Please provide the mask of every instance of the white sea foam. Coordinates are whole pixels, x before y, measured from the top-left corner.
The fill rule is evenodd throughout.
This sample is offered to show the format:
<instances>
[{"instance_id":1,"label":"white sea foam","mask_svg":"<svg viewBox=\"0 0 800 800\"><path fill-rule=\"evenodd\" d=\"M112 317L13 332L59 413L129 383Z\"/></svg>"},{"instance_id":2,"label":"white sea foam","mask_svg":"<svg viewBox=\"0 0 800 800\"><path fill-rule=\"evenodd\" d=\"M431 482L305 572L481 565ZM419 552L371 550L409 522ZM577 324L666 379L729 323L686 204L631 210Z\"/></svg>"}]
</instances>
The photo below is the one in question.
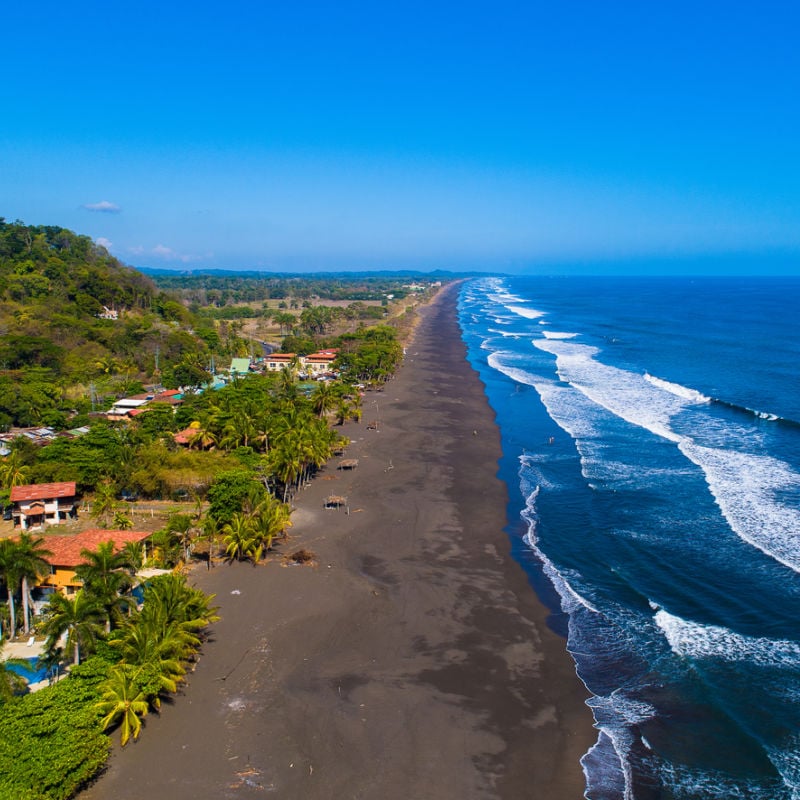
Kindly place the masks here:
<instances>
[{"instance_id":1,"label":"white sea foam","mask_svg":"<svg viewBox=\"0 0 800 800\"><path fill-rule=\"evenodd\" d=\"M487 332L495 334L508 338L522 338L528 334L517 332L505 331L489 328Z\"/></svg>"},{"instance_id":2,"label":"white sea foam","mask_svg":"<svg viewBox=\"0 0 800 800\"><path fill-rule=\"evenodd\" d=\"M754 780L743 781L738 776L734 777L718 771L708 770L699 770L682 764L662 763L659 770L660 784L670 788L670 796L678 800L754 800L796 800L796 795L787 795L774 785L768 786Z\"/></svg>"},{"instance_id":3,"label":"white sea foam","mask_svg":"<svg viewBox=\"0 0 800 800\"><path fill-rule=\"evenodd\" d=\"M798 532L800 528L800 510L782 503L779 496L782 491L800 489L800 476L784 463L768 456L748 454L726 449L703 447L685 439L680 444L681 451L704 471L711 491L723 515L731 527L741 538L795 571L800 571L800 550L798 546Z\"/></svg>"},{"instance_id":4,"label":"white sea foam","mask_svg":"<svg viewBox=\"0 0 800 800\"><path fill-rule=\"evenodd\" d=\"M534 344L537 348L555 355L558 373L561 378L574 386L593 401L627 422L646 429L666 439L679 442L680 438L668 425L671 418L686 408L688 401L654 386L641 375L632 372L602 364L593 357L599 353L597 348L572 342L553 340L535 340Z\"/></svg>"},{"instance_id":5,"label":"white sea foam","mask_svg":"<svg viewBox=\"0 0 800 800\"><path fill-rule=\"evenodd\" d=\"M549 379L534 374L522 369L512 366L504 361L504 358L509 359L513 358L515 354L504 351L495 351L490 354L487 359L489 366L505 375L518 383L536 387L538 392L540 386L545 386Z\"/></svg>"},{"instance_id":6,"label":"white sea foam","mask_svg":"<svg viewBox=\"0 0 800 800\"><path fill-rule=\"evenodd\" d=\"M800 511L781 501L780 493L800 489L800 476L784 463L770 457L744 452L747 448L758 447L762 435L759 431L709 417L701 422L695 419L693 431L677 433L671 425L673 418L686 408L708 402L705 396L682 387L597 362L597 348L568 341L554 340L534 340L535 347L555 355L558 375L594 403L622 419L677 444L681 452L702 470L713 496L732 530L745 541L794 570L800 571L800 550L796 533L800 528ZM598 436L594 425L587 427L584 419L579 422L575 415L586 415L588 410L567 393L550 387L542 397L551 416L574 437ZM599 462L600 458L579 441L581 453Z\"/></svg>"},{"instance_id":7,"label":"white sea foam","mask_svg":"<svg viewBox=\"0 0 800 800\"><path fill-rule=\"evenodd\" d=\"M746 636L723 627L701 624L678 617L662 609L655 613L655 622L663 633L672 649L677 655L699 661L708 659L726 662L739 662L764 668L787 668L795 674L800 664L800 645L795 641ZM779 746L767 746L767 754L781 776L785 786L792 791L791 797L800 797L800 738L797 734L788 741L784 740ZM770 794L759 791L748 794L727 796L757 797L770 798ZM796 703L796 698L792 696L786 698L787 703Z\"/></svg>"},{"instance_id":8,"label":"white sea foam","mask_svg":"<svg viewBox=\"0 0 800 800\"><path fill-rule=\"evenodd\" d=\"M581 759L581 764L586 781L586 792L584 796L589 799L618 797L627 800L632 797L629 782L629 772L623 768L623 763L614 741L604 730L600 729L597 741Z\"/></svg>"},{"instance_id":9,"label":"white sea foam","mask_svg":"<svg viewBox=\"0 0 800 800\"><path fill-rule=\"evenodd\" d=\"M598 421L600 409L572 387L551 382L547 383L533 382L535 387L550 417L577 442L579 449L587 440L598 436L600 428Z\"/></svg>"},{"instance_id":10,"label":"white sea foam","mask_svg":"<svg viewBox=\"0 0 800 800\"><path fill-rule=\"evenodd\" d=\"M518 315L528 319L538 319L544 316L544 312L537 310L528 308L523 306L509 304L504 307Z\"/></svg>"},{"instance_id":11,"label":"white sea foam","mask_svg":"<svg viewBox=\"0 0 800 800\"><path fill-rule=\"evenodd\" d=\"M644 378L652 384L657 387L665 390L692 403L699 404L703 404L711 402L710 398L695 390L684 386L661 379L646 372Z\"/></svg>"},{"instance_id":12,"label":"white sea foam","mask_svg":"<svg viewBox=\"0 0 800 800\"><path fill-rule=\"evenodd\" d=\"M574 333L562 332L551 331L543 331L543 334L546 339L565 340L575 338L578 334Z\"/></svg>"},{"instance_id":13,"label":"white sea foam","mask_svg":"<svg viewBox=\"0 0 800 800\"><path fill-rule=\"evenodd\" d=\"M789 640L779 640L762 637L748 637L723 627L707 625L687 620L660 609L654 615L655 622L663 633L672 649L677 655L694 659L716 659L731 662L741 661L765 667L786 666L797 667L800 663L800 644Z\"/></svg>"},{"instance_id":14,"label":"white sea foam","mask_svg":"<svg viewBox=\"0 0 800 800\"><path fill-rule=\"evenodd\" d=\"M532 549L542 564L544 572L550 580L559 596L562 609L565 613L571 614L579 608L581 608L593 613L598 613L596 608L585 598L575 591L569 582L568 576L559 571L553 563L538 546L536 531L537 521L536 502L539 492L539 486L525 492L526 500L526 507L521 514L522 518L526 521L528 528L524 538L525 543Z\"/></svg>"},{"instance_id":15,"label":"white sea foam","mask_svg":"<svg viewBox=\"0 0 800 800\"><path fill-rule=\"evenodd\" d=\"M630 726L643 722L656 715L656 709L650 705L627 697L623 692L618 690L605 697L592 696L587 702L592 711L596 721L596 725L613 745L615 760L619 763L624 780L623 785L618 787L624 800L634 800L630 762L630 751L636 740ZM602 737L595 746L582 760L584 767L589 760L594 749L603 747ZM608 762L608 754L604 760Z\"/></svg>"}]
</instances>

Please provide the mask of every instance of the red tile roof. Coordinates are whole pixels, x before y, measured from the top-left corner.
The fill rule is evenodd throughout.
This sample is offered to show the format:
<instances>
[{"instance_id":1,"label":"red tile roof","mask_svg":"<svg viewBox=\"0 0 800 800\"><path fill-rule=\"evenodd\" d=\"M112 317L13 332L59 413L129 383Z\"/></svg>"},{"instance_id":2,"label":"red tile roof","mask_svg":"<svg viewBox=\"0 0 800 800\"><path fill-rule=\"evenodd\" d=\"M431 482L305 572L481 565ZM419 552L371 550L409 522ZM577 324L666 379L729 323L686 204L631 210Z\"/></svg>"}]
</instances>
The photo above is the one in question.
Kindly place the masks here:
<instances>
[{"instance_id":1,"label":"red tile roof","mask_svg":"<svg viewBox=\"0 0 800 800\"><path fill-rule=\"evenodd\" d=\"M10 498L12 502L23 502L36 499L49 499L75 497L76 491L76 482L64 482L58 483L37 484L13 487Z\"/></svg>"},{"instance_id":2,"label":"red tile roof","mask_svg":"<svg viewBox=\"0 0 800 800\"><path fill-rule=\"evenodd\" d=\"M122 549L127 542L140 542L150 537L153 533L138 531L90 529L77 534L46 536L44 542L44 547L53 553L44 559L54 567L73 567L85 562L80 553L84 549L94 551L101 544L112 540L117 551Z\"/></svg>"},{"instance_id":3,"label":"red tile roof","mask_svg":"<svg viewBox=\"0 0 800 800\"><path fill-rule=\"evenodd\" d=\"M199 428L190 426L179 432L173 434L173 440L178 444L189 444L193 436L198 432Z\"/></svg>"}]
</instances>

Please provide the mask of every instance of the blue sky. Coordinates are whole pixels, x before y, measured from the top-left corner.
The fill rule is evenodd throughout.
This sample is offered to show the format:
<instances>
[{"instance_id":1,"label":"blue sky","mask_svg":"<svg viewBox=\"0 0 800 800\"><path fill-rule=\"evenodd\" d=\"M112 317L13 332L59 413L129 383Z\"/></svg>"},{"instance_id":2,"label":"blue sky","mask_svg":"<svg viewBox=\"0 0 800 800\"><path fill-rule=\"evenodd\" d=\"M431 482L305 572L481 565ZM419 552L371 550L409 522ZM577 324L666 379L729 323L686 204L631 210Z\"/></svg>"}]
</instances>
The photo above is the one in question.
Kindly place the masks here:
<instances>
[{"instance_id":1,"label":"blue sky","mask_svg":"<svg viewBox=\"0 0 800 800\"><path fill-rule=\"evenodd\" d=\"M33 224L61 224L106 243L112 253L133 266L252 268L283 270L438 268L541 272L607 271L762 271L800 273L800 51L796 43L800 9L791 2L514 2L292 3L280 2L31 2L4 7L0 54L4 77L0 98L0 216Z\"/></svg>"}]
</instances>

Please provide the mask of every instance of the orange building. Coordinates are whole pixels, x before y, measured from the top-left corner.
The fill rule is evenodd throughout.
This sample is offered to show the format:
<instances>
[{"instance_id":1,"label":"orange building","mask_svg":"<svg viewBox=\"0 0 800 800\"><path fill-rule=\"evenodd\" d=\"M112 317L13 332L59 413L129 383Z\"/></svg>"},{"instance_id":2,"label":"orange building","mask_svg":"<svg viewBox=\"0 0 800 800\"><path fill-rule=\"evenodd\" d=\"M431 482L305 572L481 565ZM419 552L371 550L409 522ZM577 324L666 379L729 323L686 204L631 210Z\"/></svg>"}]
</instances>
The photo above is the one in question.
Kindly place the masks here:
<instances>
[{"instance_id":1,"label":"orange building","mask_svg":"<svg viewBox=\"0 0 800 800\"><path fill-rule=\"evenodd\" d=\"M83 584L75 573L75 568L86 561L80 553L84 550L95 551L100 544L112 541L116 552L120 550L129 542L139 542L147 549L147 539L152 536L151 532L116 530L90 529L77 534L48 536L43 544L52 554L44 559L50 564L51 572L41 580L39 587L45 591L54 589L68 595L74 594Z\"/></svg>"}]
</instances>

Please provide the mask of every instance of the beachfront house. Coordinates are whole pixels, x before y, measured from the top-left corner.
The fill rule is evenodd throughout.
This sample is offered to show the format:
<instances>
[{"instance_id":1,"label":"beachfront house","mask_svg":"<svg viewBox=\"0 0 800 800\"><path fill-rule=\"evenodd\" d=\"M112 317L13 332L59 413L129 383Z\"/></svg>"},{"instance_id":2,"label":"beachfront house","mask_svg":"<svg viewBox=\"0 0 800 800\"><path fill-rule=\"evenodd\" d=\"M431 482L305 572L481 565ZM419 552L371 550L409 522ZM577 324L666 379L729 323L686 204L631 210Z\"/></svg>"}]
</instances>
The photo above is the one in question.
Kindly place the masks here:
<instances>
[{"instance_id":1,"label":"beachfront house","mask_svg":"<svg viewBox=\"0 0 800 800\"><path fill-rule=\"evenodd\" d=\"M301 372L312 378L322 375L331 373L333 364L339 352L334 348L303 356L298 356L293 353L273 353L265 357L266 370L276 372L296 364Z\"/></svg>"},{"instance_id":2,"label":"beachfront house","mask_svg":"<svg viewBox=\"0 0 800 800\"><path fill-rule=\"evenodd\" d=\"M12 518L14 526L26 530L42 528L46 525L62 523L77 516L76 482L58 483L36 484L12 487L11 492Z\"/></svg>"},{"instance_id":3,"label":"beachfront house","mask_svg":"<svg viewBox=\"0 0 800 800\"><path fill-rule=\"evenodd\" d=\"M113 541L115 552L121 550L129 542L141 543L144 549L143 557L147 557L151 532L120 530L90 529L77 534L48 536L45 543L46 548L51 551L51 555L44 557L50 566L50 572L42 578L37 587L39 595L44 597L56 590L67 595L72 595L81 588L82 583L75 573L76 567L86 562L81 554L83 550L94 551L101 544Z\"/></svg>"},{"instance_id":4,"label":"beachfront house","mask_svg":"<svg viewBox=\"0 0 800 800\"><path fill-rule=\"evenodd\" d=\"M333 363L338 355L338 349L327 349L305 356L301 359L304 370L309 377L317 377L321 375L326 375L331 373L333 368Z\"/></svg>"}]
</instances>

